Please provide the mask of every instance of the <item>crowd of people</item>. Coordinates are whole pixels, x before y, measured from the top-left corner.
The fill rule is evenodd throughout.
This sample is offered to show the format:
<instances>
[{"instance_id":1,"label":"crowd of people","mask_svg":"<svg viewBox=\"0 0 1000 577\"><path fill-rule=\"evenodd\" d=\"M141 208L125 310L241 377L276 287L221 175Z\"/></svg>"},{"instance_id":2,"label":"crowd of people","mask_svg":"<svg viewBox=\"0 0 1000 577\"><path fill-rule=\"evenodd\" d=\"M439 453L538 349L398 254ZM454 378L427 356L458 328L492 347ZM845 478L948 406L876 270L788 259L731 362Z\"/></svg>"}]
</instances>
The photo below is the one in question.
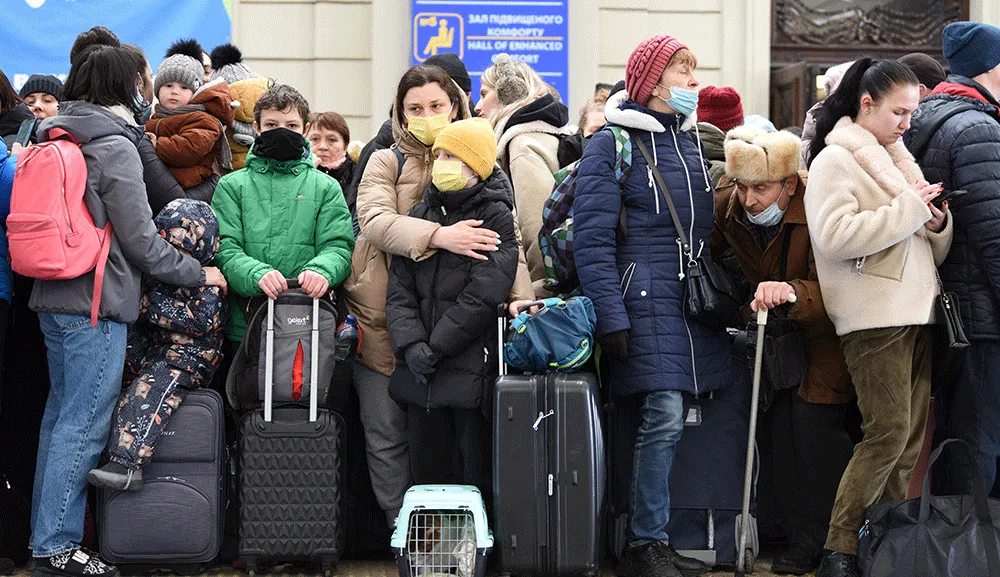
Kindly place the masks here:
<instances>
[{"instance_id":1,"label":"crowd of people","mask_svg":"<svg viewBox=\"0 0 1000 577\"><path fill-rule=\"evenodd\" d=\"M950 76L936 59L919 53L895 61L865 58L829 69L825 99L810 110L805 126L778 131L765 117L746 117L736 90L699 85L697 56L677 38L661 35L643 41L628 58L624 82L602 87L580 109L576 127L562 97L526 64L501 53L484 73L479 95L459 57L444 53L408 70L399 81L388 121L362 149L336 111L314 112L298 89L253 74L234 45L207 51L192 39L175 42L154 75L142 50L100 27L79 34L69 55L69 77L32 75L17 93L0 72L0 217L7 218L18 155L64 132L78 142L88 169L84 202L110 245L99 293L93 272L70 280L33 280L14 274L0 234L0 335L47 353L48 399L42 419L31 509L33 575L112 576L118 571L82 545L87 485L141 491L143 466L189 389L224 386L229 363L245 334L250 300L283 294L293 278L310 297L338 296L341 311L355 315L362 337L352 370L375 497L392 525L410 484L461 483L491 492L491 417L487 409L496 372L496 314L563 292L548 276L538 238L559 170L577 161L573 232L580 293L594 302L603 390L636 409L623 576L670 577L708 570L703 563L677 554L665 529L670 518L670 472L685 423L684 399L734 385L730 335L685 313L684 277L698 259L720 262L746 294L741 317L728 326L745 326L754 311L768 309L802 338L807 369L799 380L770 384L765 393L777 498L789 546L774 559L774 571L828 577L857 576L858 532L868 505L903 498L924 440L934 380L938 439L958 437L971 443L988 490L999 496L1000 390L991 379L1000 352L1000 28L959 21L944 28L943 49ZM936 306L944 292L954 297L971 346L948 367L932 326L942 320ZM977 471L954 459L934 479L944 491L964 492ZM11 335L11 316L37 315L40 331ZM622 134L636 146L622 171Z\"/></svg>"}]
</instances>

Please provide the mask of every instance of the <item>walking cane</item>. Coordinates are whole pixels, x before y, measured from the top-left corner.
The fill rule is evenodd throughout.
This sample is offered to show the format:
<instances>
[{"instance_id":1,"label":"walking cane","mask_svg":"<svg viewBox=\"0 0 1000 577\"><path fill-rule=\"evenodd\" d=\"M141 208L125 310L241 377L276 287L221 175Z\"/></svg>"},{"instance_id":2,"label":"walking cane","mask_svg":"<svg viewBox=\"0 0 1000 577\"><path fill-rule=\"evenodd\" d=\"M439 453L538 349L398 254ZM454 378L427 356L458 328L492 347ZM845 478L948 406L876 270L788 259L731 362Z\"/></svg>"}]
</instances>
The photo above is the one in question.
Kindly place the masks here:
<instances>
[{"instance_id":1,"label":"walking cane","mask_svg":"<svg viewBox=\"0 0 1000 577\"><path fill-rule=\"evenodd\" d=\"M757 335L754 366L749 430L746 457L746 466L742 508L741 527L735 577L746 577L746 557L747 533L749 529L749 512L753 475L754 456L760 383L761 376L765 329L767 322L768 310L764 309L757 311ZM787 302L793 304L796 300L796 294L788 294Z\"/></svg>"}]
</instances>

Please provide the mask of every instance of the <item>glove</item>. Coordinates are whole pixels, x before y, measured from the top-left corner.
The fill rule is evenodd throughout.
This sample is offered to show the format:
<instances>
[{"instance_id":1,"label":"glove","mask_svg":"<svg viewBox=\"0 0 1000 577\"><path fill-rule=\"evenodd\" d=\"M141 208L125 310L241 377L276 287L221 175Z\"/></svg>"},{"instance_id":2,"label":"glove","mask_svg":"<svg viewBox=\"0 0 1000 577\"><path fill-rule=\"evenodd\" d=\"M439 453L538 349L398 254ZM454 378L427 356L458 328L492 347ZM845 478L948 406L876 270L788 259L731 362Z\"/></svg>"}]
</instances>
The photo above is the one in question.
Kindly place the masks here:
<instances>
[{"instance_id":1,"label":"glove","mask_svg":"<svg viewBox=\"0 0 1000 577\"><path fill-rule=\"evenodd\" d=\"M404 356L406 364L415 377L426 382L426 376L434 372L438 359L426 342L418 342L410 345L405 349Z\"/></svg>"},{"instance_id":2,"label":"glove","mask_svg":"<svg viewBox=\"0 0 1000 577\"><path fill-rule=\"evenodd\" d=\"M629 354L629 343L630 331L627 329L606 334L600 338L601 351L602 355L606 355L621 362L627 361Z\"/></svg>"}]
</instances>

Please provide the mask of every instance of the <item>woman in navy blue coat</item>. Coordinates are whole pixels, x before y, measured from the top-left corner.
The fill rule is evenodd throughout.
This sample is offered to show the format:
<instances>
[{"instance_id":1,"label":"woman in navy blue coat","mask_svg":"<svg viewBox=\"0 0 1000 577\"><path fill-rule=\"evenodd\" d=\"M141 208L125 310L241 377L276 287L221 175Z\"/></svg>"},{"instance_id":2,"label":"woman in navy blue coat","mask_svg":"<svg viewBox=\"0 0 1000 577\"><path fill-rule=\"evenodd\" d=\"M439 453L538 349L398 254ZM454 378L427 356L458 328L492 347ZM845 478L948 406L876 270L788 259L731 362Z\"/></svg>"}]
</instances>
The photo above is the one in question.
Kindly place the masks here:
<instances>
[{"instance_id":1,"label":"woman in navy blue coat","mask_svg":"<svg viewBox=\"0 0 1000 577\"><path fill-rule=\"evenodd\" d=\"M730 352L728 336L685 317L682 307L683 287L681 276L689 257L682 254L664 195L670 194L693 247L694 256L711 257L709 244L714 218L714 194L695 132L698 83L693 74L698 61L686 47L670 36L658 36L645 41L629 57L626 72L626 90L610 97L606 110L607 122L627 129L633 141L641 139L655 162L650 167L636 145L632 149L631 170L622 186L615 174L616 139L609 129L594 134L579 167L575 205L574 254L583 291L595 303L605 382L615 395L628 396L639 413L629 497L629 547L625 557L627 576L692 574L707 568L698 561L678 556L665 532L670 510L668 480L676 446L683 432L683 392L699 396L729 384ZM656 184L651 170L658 170L669 190L663 191ZM619 215L625 210L625 236L619 241Z\"/></svg>"}]
</instances>

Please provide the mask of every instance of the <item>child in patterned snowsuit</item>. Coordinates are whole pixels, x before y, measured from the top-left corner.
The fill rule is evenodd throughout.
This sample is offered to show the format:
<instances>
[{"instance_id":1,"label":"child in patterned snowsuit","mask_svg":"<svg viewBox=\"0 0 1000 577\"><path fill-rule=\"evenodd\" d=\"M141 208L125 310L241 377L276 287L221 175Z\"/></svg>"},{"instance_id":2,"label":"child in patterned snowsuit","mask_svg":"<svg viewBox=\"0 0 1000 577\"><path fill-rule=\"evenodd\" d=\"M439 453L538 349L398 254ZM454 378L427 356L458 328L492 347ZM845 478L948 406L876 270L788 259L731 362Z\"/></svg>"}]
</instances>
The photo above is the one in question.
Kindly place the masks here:
<instances>
[{"instance_id":1,"label":"child in patterned snowsuit","mask_svg":"<svg viewBox=\"0 0 1000 577\"><path fill-rule=\"evenodd\" d=\"M188 391L210 382L219 363L224 299L218 287L206 286L186 288L149 281L142 297L139 319L130 329L122 394L112 421L112 429L106 451L110 461L102 467L89 472L90 484L124 490L138 490L142 485L141 466L150 460L157 440L166 427L172 412L178 408ZM158 214L154 221L160 234L175 247L207 264L214 260L219 244L219 227L214 213L208 203L180 198L171 202Z\"/></svg>"}]
</instances>

